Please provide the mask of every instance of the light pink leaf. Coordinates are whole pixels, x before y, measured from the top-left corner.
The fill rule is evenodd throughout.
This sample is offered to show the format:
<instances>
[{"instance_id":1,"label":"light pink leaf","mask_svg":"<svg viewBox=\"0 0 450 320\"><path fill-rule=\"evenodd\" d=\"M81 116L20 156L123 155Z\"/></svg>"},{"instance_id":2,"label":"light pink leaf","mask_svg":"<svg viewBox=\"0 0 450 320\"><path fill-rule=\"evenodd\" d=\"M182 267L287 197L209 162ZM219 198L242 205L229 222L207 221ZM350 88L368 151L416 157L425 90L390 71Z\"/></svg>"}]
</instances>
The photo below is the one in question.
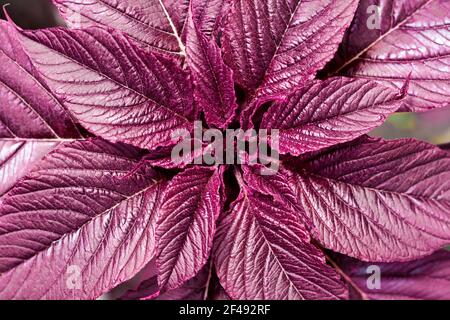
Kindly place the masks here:
<instances>
[{"instance_id":1,"label":"light pink leaf","mask_svg":"<svg viewBox=\"0 0 450 320\"><path fill-rule=\"evenodd\" d=\"M33 63L55 93L64 99L64 103L85 128L97 135L114 142L120 141L151 150L157 147L171 144L171 134L178 129L192 130L190 122L194 114L190 82L187 75L173 60L143 51L125 36L116 31L94 27L89 29L73 30L58 28L22 33L21 40Z\"/></svg>"},{"instance_id":2,"label":"light pink leaf","mask_svg":"<svg viewBox=\"0 0 450 320\"><path fill-rule=\"evenodd\" d=\"M297 155L317 150L354 139L369 132L383 123L390 114L394 112L400 107L403 96L400 92L386 88L373 81L335 77L324 81L312 81L290 95L285 102L277 102L266 112L261 124L261 128L279 129L279 152Z\"/></svg>"},{"instance_id":3,"label":"light pink leaf","mask_svg":"<svg viewBox=\"0 0 450 320\"><path fill-rule=\"evenodd\" d=\"M336 59L329 67L328 72L332 74L341 74L359 78L378 80L384 84L397 88L401 88L406 78L410 77L409 97L405 100L403 108L406 111L422 111L438 107L448 106L450 97L450 22L447 15L450 10L450 1L443 0L361 0L353 22L344 39Z\"/></svg>"},{"instance_id":4,"label":"light pink leaf","mask_svg":"<svg viewBox=\"0 0 450 320\"><path fill-rule=\"evenodd\" d=\"M234 117L237 106L235 97L233 77L231 69L222 61L221 51L213 39L209 39L198 29L191 16L190 16L187 23L187 61L192 73L194 81L194 96L200 110L204 112L208 124L222 129L227 127Z\"/></svg>"},{"instance_id":5,"label":"light pink leaf","mask_svg":"<svg viewBox=\"0 0 450 320\"><path fill-rule=\"evenodd\" d=\"M341 40L345 30L350 23L357 6L357 1L332 0L311 0L307 1L295 0L272 0L268 1L250 0L234 0L228 16L228 20L224 27L223 39L224 59L234 72L235 80L239 85L252 92L258 89L257 95L265 95L286 94L293 88L315 77L316 71L320 70L333 56Z\"/></svg>"},{"instance_id":6,"label":"light pink leaf","mask_svg":"<svg viewBox=\"0 0 450 320\"><path fill-rule=\"evenodd\" d=\"M208 260L216 227L216 220L222 208L221 202L222 170L206 167L194 167L179 174L170 182L165 192L160 210L157 230L158 242L158 254L157 258L158 274L158 280L161 291L175 289L196 275Z\"/></svg>"},{"instance_id":7,"label":"light pink leaf","mask_svg":"<svg viewBox=\"0 0 450 320\"><path fill-rule=\"evenodd\" d=\"M326 264L323 254L309 242L309 237L296 214L270 197L261 194L250 189L242 189L238 198L232 205L230 211L221 222L218 228L215 244L215 264L220 282L232 299L262 299L266 300L275 299L338 299L347 297L346 290L338 275Z\"/></svg>"},{"instance_id":8,"label":"light pink leaf","mask_svg":"<svg viewBox=\"0 0 450 320\"><path fill-rule=\"evenodd\" d=\"M119 144L113 145L102 140L96 139L61 145L43 160L1 200L0 213L0 299L93 299L133 276L151 260L155 253L155 232L156 212L165 182L150 167L143 167L133 175L127 176L139 158L139 152L131 147Z\"/></svg>"},{"instance_id":9,"label":"light pink leaf","mask_svg":"<svg viewBox=\"0 0 450 320\"><path fill-rule=\"evenodd\" d=\"M297 200L310 225L314 226L314 236L329 249L367 261L381 261L385 262L410 260L430 254L450 242L450 154L434 146L411 139L388 141L367 138L295 160L287 166L294 171L280 170L278 182L283 181L286 190L291 190L288 198Z\"/></svg>"}]
</instances>

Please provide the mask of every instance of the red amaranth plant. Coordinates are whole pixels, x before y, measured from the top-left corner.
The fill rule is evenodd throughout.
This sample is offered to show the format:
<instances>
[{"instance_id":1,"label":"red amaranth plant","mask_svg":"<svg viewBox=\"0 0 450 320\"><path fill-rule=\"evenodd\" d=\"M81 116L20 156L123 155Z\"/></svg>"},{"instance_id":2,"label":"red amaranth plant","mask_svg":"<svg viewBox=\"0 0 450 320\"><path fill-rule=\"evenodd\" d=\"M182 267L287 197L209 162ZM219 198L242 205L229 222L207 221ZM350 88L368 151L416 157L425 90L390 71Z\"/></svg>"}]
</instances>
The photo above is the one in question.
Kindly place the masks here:
<instances>
[{"instance_id":1,"label":"red amaranth plant","mask_svg":"<svg viewBox=\"0 0 450 320\"><path fill-rule=\"evenodd\" d=\"M450 253L441 249L450 243L450 152L412 138L390 141L366 136L395 111L422 111L448 105L450 88L450 2L443 0L267 0L54 0L69 26L27 32L4 20L0 25L0 299L94 299L139 274L142 282L122 298L197 299L259 299L450 298ZM175 143L173 133L182 130L192 131L195 120L201 120L209 128L223 130L230 128L279 130L279 170L272 175L260 175L260 164L212 165L189 163L174 164L170 156ZM379 266L383 283L381 292L366 287L365 272L370 265ZM370 7L381 14L367 14Z\"/></svg>"}]
</instances>

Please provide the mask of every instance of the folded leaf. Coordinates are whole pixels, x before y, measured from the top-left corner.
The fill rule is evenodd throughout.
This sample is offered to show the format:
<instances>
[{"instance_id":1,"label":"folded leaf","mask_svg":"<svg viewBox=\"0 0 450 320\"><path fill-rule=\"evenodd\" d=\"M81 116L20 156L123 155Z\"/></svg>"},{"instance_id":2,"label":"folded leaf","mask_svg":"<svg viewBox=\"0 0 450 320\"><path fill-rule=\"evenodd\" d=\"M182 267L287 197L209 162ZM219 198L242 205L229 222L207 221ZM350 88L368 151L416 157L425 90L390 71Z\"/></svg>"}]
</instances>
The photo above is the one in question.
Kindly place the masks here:
<instances>
[{"instance_id":1,"label":"folded leaf","mask_svg":"<svg viewBox=\"0 0 450 320\"><path fill-rule=\"evenodd\" d=\"M95 134L113 142L120 141L151 150L157 147L171 144L171 134L177 129L193 129L190 120L194 113L190 83L186 74L175 61L142 50L125 36L116 31L93 27L88 29L76 30L57 28L22 33L21 40L33 63L45 79L55 94L64 99L64 103L85 128Z\"/></svg>"},{"instance_id":2,"label":"folded leaf","mask_svg":"<svg viewBox=\"0 0 450 320\"><path fill-rule=\"evenodd\" d=\"M217 169L205 167L195 167L178 174L169 184L164 194L160 211L157 230L158 244L158 252L157 261L159 286L162 292L177 288L185 282L195 276L206 263L209 257L216 226L216 220L222 208L221 200L222 169Z\"/></svg>"},{"instance_id":3,"label":"folded leaf","mask_svg":"<svg viewBox=\"0 0 450 320\"><path fill-rule=\"evenodd\" d=\"M293 155L298 155L317 150L340 143L349 141L369 132L383 123L388 116L400 107L402 96L400 92L386 88L373 81L342 78L333 78L323 81L314 81L309 83L289 96L286 102L277 102L266 112L261 124L261 128L279 129L280 153L289 153Z\"/></svg>"},{"instance_id":4,"label":"folded leaf","mask_svg":"<svg viewBox=\"0 0 450 320\"><path fill-rule=\"evenodd\" d=\"M296 214L271 198L249 189L242 189L238 198L232 205L230 212L221 222L218 228L215 244L215 264L220 282L232 299L262 299L266 300L297 299L336 299L345 298L347 294L346 290L338 275L326 264L323 254L309 242L309 237Z\"/></svg>"},{"instance_id":5,"label":"folded leaf","mask_svg":"<svg viewBox=\"0 0 450 320\"><path fill-rule=\"evenodd\" d=\"M258 95L265 95L286 94L294 87L314 78L316 73L333 57L345 31L350 23L357 6L357 1L332 0L311 0L307 2L299 0L290 0L286 1L276 0L265 1L253 0L234 0L225 25L222 41L225 61L233 69L235 80L239 85L252 92L258 89Z\"/></svg>"},{"instance_id":6,"label":"folded leaf","mask_svg":"<svg viewBox=\"0 0 450 320\"><path fill-rule=\"evenodd\" d=\"M450 9L450 2L446 0L361 0L353 22L346 35L335 60L331 65L328 71L333 74L337 73L358 78L374 79L392 87L401 88L406 78L410 77L409 97L405 100L403 110L408 111L420 111L449 105L450 93L450 23L448 19L448 13Z\"/></svg>"},{"instance_id":7,"label":"folded leaf","mask_svg":"<svg viewBox=\"0 0 450 320\"><path fill-rule=\"evenodd\" d=\"M380 139L361 139L354 142L295 160L288 165L293 171L281 170L279 174L291 190L290 198L297 198L307 218L315 228L314 234L323 245L332 250L367 261L381 261L385 262L410 260L430 254L450 242L450 155L434 146L411 139L384 141Z\"/></svg>"},{"instance_id":8,"label":"folded leaf","mask_svg":"<svg viewBox=\"0 0 450 320\"><path fill-rule=\"evenodd\" d=\"M361 298L361 293L364 298L379 300L408 300L412 299L429 300L450 300L450 252L445 250L440 250L433 254L419 260L409 262L397 263L374 263L362 262L354 259L343 257L339 260L339 264L343 271L349 276L359 292L353 292L354 298ZM369 277L373 274L373 266L379 268L380 282L380 288L369 286L374 289L369 289L368 282L371 284Z\"/></svg>"},{"instance_id":9,"label":"folded leaf","mask_svg":"<svg viewBox=\"0 0 450 320\"><path fill-rule=\"evenodd\" d=\"M220 128L226 128L233 118L237 107L235 96L233 77L231 69L225 64L222 58L220 49L213 39L208 39L197 27L190 14L187 24L187 63L191 70L194 83L194 96L200 110L204 112L208 124Z\"/></svg>"},{"instance_id":10,"label":"folded leaf","mask_svg":"<svg viewBox=\"0 0 450 320\"><path fill-rule=\"evenodd\" d=\"M62 145L43 160L1 200L0 213L0 299L90 299L95 298L133 276L151 260L155 253L155 233L156 211L164 183L156 172L147 167L142 167L139 171L125 179L139 157L139 152L131 147L119 144L113 145L102 140L96 139L88 141L81 141Z\"/></svg>"}]
</instances>

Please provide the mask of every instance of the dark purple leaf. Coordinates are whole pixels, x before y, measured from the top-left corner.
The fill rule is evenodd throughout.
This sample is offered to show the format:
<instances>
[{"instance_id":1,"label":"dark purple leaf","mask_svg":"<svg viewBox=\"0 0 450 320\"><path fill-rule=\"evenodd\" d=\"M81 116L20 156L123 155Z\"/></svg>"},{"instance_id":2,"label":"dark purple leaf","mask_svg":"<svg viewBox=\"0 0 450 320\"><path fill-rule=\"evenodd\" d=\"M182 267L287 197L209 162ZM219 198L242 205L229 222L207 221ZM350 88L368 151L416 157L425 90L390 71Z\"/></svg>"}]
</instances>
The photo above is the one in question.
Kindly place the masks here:
<instances>
[{"instance_id":1,"label":"dark purple leaf","mask_svg":"<svg viewBox=\"0 0 450 320\"><path fill-rule=\"evenodd\" d=\"M409 95L404 104L404 110L413 111L420 111L449 105L450 93L450 23L448 19L448 13L450 9L450 1L444 0L361 0L353 22L346 35L336 58L328 71L359 78L373 79L396 88L401 88L406 78L410 75L411 80ZM379 8L378 16L375 6ZM378 18L379 26L375 26Z\"/></svg>"},{"instance_id":2,"label":"dark purple leaf","mask_svg":"<svg viewBox=\"0 0 450 320\"><path fill-rule=\"evenodd\" d=\"M139 155L134 148L119 144L115 145L97 139L61 145L43 160L1 200L0 211L0 299L90 299L95 298L133 276L151 260L155 253L155 233L156 211L165 182L150 167L142 167L140 171L124 179L135 164Z\"/></svg>"},{"instance_id":3,"label":"dark purple leaf","mask_svg":"<svg viewBox=\"0 0 450 320\"><path fill-rule=\"evenodd\" d=\"M221 201L222 169L203 167L189 168L176 176L169 184L164 194L160 211L157 230L158 242L158 255L157 259L158 273L158 280L161 291L175 289L196 275L205 264L208 259L216 227L215 222L222 208Z\"/></svg>"},{"instance_id":4,"label":"dark purple leaf","mask_svg":"<svg viewBox=\"0 0 450 320\"><path fill-rule=\"evenodd\" d=\"M224 58L233 70L236 82L243 87L252 92L257 91L257 95L267 95L286 94L291 89L315 77L316 71L322 68L333 57L345 31L350 23L357 5L357 1L332 0L313 0L306 2L299 0L272 0L268 1L250 0L234 0L224 28L223 40Z\"/></svg>"},{"instance_id":5,"label":"dark purple leaf","mask_svg":"<svg viewBox=\"0 0 450 320\"><path fill-rule=\"evenodd\" d=\"M200 110L204 112L208 124L220 128L226 128L233 118L237 107L235 96L233 77L231 69L223 62L221 55L221 51L213 39L209 39L199 30L190 15L187 24L187 61L192 73L194 84L194 96Z\"/></svg>"},{"instance_id":6,"label":"dark purple leaf","mask_svg":"<svg viewBox=\"0 0 450 320\"><path fill-rule=\"evenodd\" d=\"M233 203L230 211L221 222L218 228L215 249L215 263L220 282L232 299L339 299L347 297L347 293L339 277L331 268L326 265L323 254L309 242L309 236L295 213L269 197L244 187L237 200Z\"/></svg>"},{"instance_id":7,"label":"dark purple leaf","mask_svg":"<svg viewBox=\"0 0 450 320\"><path fill-rule=\"evenodd\" d=\"M386 88L373 81L342 78L332 78L325 81L314 81L309 83L289 96L286 102L276 102L265 115L261 124L261 128L279 129L280 153L289 153L293 155L299 155L351 140L369 132L383 123L388 116L399 108L403 96L400 92Z\"/></svg>"},{"instance_id":8,"label":"dark purple leaf","mask_svg":"<svg viewBox=\"0 0 450 320\"><path fill-rule=\"evenodd\" d=\"M313 234L327 248L367 261L405 261L428 255L450 242L450 158L449 154L432 145L410 139L391 141L385 141L378 139L360 139L359 141L331 149L315 155L294 160L294 164L289 164L293 171L281 170L276 181L284 184L284 190L291 190L289 195L281 196L297 200L310 222L315 228Z\"/></svg>"},{"instance_id":9,"label":"dark purple leaf","mask_svg":"<svg viewBox=\"0 0 450 320\"><path fill-rule=\"evenodd\" d=\"M339 261L340 266L352 280L353 284L356 288L353 293L354 298L358 299L362 298L380 300L407 300L411 299L430 300L450 300L450 252L446 250L440 250L433 254L419 260L409 262L397 263L374 263L362 262L354 259L342 257ZM372 285L368 286L368 279L371 285L369 277L374 273L370 266L374 266L380 269L380 288L378 289Z\"/></svg>"},{"instance_id":10,"label":"dark purple leaf","mask_svg":"<svg viewBox=\"0 0 450 320\"><path fill-rule=\"evenodd\" d=\"M174 61L145 51L137 47L127 37L116 31L94 27L89 29L73 30L58 28L23 33L21 40L36 67L56 94L64 99L64 103L85 128L98 135L113 142L120 141L151 150L157 147L171 144L171 133L177 129L191 129L190 121L194 114L190 82L187 75Z\"/></svg>"}]
</instances>

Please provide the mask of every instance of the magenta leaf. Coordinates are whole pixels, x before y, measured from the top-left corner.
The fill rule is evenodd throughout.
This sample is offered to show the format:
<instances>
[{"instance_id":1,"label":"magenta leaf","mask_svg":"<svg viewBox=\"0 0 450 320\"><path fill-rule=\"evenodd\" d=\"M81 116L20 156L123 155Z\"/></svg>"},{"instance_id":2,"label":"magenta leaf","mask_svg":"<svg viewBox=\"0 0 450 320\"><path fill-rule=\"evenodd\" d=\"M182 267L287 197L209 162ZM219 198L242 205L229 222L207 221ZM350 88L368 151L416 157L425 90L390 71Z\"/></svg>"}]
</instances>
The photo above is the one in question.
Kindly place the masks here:
<instances>
[{"instance_id":1,"label":"magenta leaf","mask_svg":"<svg viewBox=\"0 0 450 320\"><path fill-rule=\"evenodd\" d=\"M189 168L176 176L169 184L164 194L160 211L157 230L158 242L158 254L157 258L158 274L158 281L162 292L175 289L196 275L208 260L216 227L215 222L222 208L221 188L222 184L222 169L203 167Z\"/></svg>"},{"instance_id":2,"label":"magenta leaf","mask_svg":"<svg viewBox=\"0 0 450 320\"><path fill-rule=\"evenodd\" d=\"M55 148L60 142L56 141L32 140L28 140L18 141L0 138L0 196L7 192L14 184L30 170L34 164L49 152Z\"/></svg>"},{"instance_id":3,"label":"magenta leaf","mask_svg":"<svg viewBox=\"0 0 450 320\"><path fill-rule=\"evenodd\" d=\"M55 4L59 9L69 26L76 28L84 28L99 25L115 28L129 35L143 45L163 53L171 55L179 56L184 54L184 46L181 39L182 28L187 14L189 0L176 1L170 0L60 0L54 0Z\"/></svg>"},{"instance_id":4,"label":"magenta leaf","mask_svg":"<svg viewBox=\"0 0 450 320\"><path fill-rule=\"evenodd\" d=\"M136 163L140 155L134 148L120 144L114 145L99 139L62 144L42 161L1 200L0 213L0 299L90 299L95 298L133 276L149 262L156 252L155 233L156 211L165 181L149 167L142 167L139 171L123 180Z\"/></svg>"},{"instance_id":5,"label":"magenta leaf","mask_svg":"<svg viewBox=\"0 0 450 320\"><path fill-rule=\"evenodd\" d=\"M294 171L281 170L277 182L283 181L286 190L290 188L290 199L296 198L310 222L315 228L313 234L327 248L367 261L406 261L430 254L450 242L450 217L448 213L450 209L450 155L434 146L410 139L391 141L384 141L380 139L360 139L359 141L335 148L301 159L294 160L294 164L288 164Z\"/></svg>"},{"instance_id":6,"label":"magenta leaf","mask_svg":"<svg viewBox=\"0 0 450 320\"><path fill-rule=\"evenodd\" d=\"M233 77L231 69L223 62L221 55L221 51L213 39L209 39L198 29L191 16L190 16L187 23L187 61L192 73L194 81L194 96L200 110L204 112L208 124L220 128L226 128L233 118L237 107L235 96Z\"/></svg>"},{"instance_id":7,"label":"magenta leaf","mask_svg":"<svg viewBox=\"0 0 450 320\"><path fill-rule=\"evenodd\" d=\"M220 282L232 299L340 299L347 296L346 290L338 275L326 264L323 254L309 242L309 237L304 227L295 213L269 197L244 187L237 200L233 203L230 211L221 222L218 228L215 249L215 264Z\"/></svg>"},{"instance_id":8,"label":"magenta leaf","mask_svg":"<svg viewBox=\"0 0 450 320\"><path fill-rule=\"evenodd\" d=\"M450 252L446 250L440 250L422 259L409 262L397 263L375 263L363 262L346 257L342 257L338 260L341 267L351 279L355 287L352 294L356 299L360 298L380 300L408 300L412 299L427 300L450 300ZM377 288L375 281L368 278L379 271L380 276L379 288Z\"/></svg>"},{"instance_id":9,"label":"magenta leaf","mask_svg":"<svg viewBox=\"0 0 450 320\"><path fill-rule=\"evenodd\" d=\"M33 68L30 61L15 37L15 29L5 21L0 20L0 63L2 67L0 74L0 138L50 138L54 139L79 137L80 135L67 111L40 79Z\"/></svg>"},{"instance_id":10,"label":"magenta leaf","mask_svg":"<svg viewBox=\"0 0 450 320\"><path fill-rule=\"evenodd\" d=\"M191 0L191 4L193 12L194 21L195 21L198 27L205 35L210 36L212 34L219 33L223 26L223 22L229 9L230 5L230 0Z\"/></svg>"},{"instance_id":11,"label":"magenta leaf","mask_svg":"<svg viewBox=\"0 0 450 320\"><path fill-rule=\"evenodd\" d=\"M56 97L51 93L33 68L29 59L14 36L15 29L6 22L0 20L0 63L2 67L0 75L0 196L10 189L19 179L31 169L32 165L64 140L80 138L80 134L69 114Z\"/></svg>"},{"instance_id":12,"label":"magenta leaf","mask_svg":"<svg viewBox=\"0 0 450 320\"><path fill-rule=\"evenodd\" d=\"M354 77L377 80L384 84L397 88L401 88L406 78L410 75L411 81L409 95L404 104L404 110L413 111L420 111L449 105L450 91L450 24L448 20L448 13L450 9L450 2L443 0L361 0L353 22L346 35L336 58L329 70L333 74L338 73Z\"/></svg>"},{"instance_id":13,"label":"magenta leaf","mask_svg":"<svg viewBox=\"0 0 450 320\"><path fill-rule=\"evenodd\" d=\"M208 288L211 275L209 265L205 265L194 277L183 284L179 287L173 290L169 290L155 298L155 300L206 300L208 297Z\"/></svg>"},{"instance_id":14,"label":"magenta leaf","mask_svg":"<svg viewBox=\"0 0 450 320\"><path fill-rule=\"evenodd\" d=\"M190 120L194 114L190 84L186 73L172 60L146 52L138 47L124 35L116 31L94 27L89 29L71 30L61 28L47 29L42 31L24 32L21 41L36 67L56 94L64 99L64 103L85 128L93 133L113 142L120 141L151 150L157 147L171 144L171 133L177 129L191 130ZM100 61L109 61L101 64Z\"/></svg>"},{"instance_id":15,"label":"magenta leaf","mask_svg":"<svg viewBox=\"0 0 450 320\"><path fill-rule=\"evenodd\" d=\"M291 89L315 77L316 72L324 66L333 57L345 31L350 23L357 5L357 1L346 1L314 0L307 2L296 0L283 1L279 0L264 1L252 0L234 0L224 28L223 40L224 58L233 70L235 79L238 84L251 92L257 90L257 95L265 95L286 94Z\"/></svg>"},{"instance_id":16,"label":"magenta leaf","mask_svg":"<svg viewBox=\"0 0 450 320\"><path fill-rule=\"evenodd\" d=\"M369 132L383 123L389 114L396 111L400 106L402 95L397 91L386 88L372 81L343 78L332 78L325 81L314 81L297 90L288 97L286 102L276 102L265 115L261 124L261 128L279 129L279 153L289 153L293 155L299 155L351 140Z\"/></svg>"},{"instance_id":17,"label":"magenta leaf","mask_svg":"<svg viewBox=\"0 0 450 320\"><path fill-rule=\"evenodd\" d=\"M76 28L85 28L98 25L115 28L129 35L143 46L167 55L178 57L185 56L185 48L183 38L190 3L195 10L195 18L202 30L210 34L218 26L220 13L222 12L224 0L184 0L178 1L168 0L52 0L59 9L69 26Z\"/></svg>"}]
</instances>

